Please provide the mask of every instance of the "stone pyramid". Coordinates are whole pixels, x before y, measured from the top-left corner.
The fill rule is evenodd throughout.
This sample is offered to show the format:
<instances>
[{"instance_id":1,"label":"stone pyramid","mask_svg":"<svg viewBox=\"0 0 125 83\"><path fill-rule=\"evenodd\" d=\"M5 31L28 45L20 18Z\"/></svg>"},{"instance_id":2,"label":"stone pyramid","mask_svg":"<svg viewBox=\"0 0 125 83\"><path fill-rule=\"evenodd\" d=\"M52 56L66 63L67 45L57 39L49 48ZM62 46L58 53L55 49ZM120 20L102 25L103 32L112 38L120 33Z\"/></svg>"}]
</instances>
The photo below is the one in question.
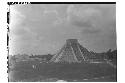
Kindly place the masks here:
<instances>
[{"instance_id":1,"label":"stone pyramid","mask_svg":"<svg viewBox=\"0 0 125 83\"><path fill-rule=\"evenodd\" d=\"M50 61L51 62L60 62L58 63L62 62L66 62L71 63L78 62L79 63L83 61L87 61L87 55L89 52L87 49L82 47L79 43L77 39L67 39L65 44L58 53L54 56L52 58Z\"/></svg>"}]
</instances>

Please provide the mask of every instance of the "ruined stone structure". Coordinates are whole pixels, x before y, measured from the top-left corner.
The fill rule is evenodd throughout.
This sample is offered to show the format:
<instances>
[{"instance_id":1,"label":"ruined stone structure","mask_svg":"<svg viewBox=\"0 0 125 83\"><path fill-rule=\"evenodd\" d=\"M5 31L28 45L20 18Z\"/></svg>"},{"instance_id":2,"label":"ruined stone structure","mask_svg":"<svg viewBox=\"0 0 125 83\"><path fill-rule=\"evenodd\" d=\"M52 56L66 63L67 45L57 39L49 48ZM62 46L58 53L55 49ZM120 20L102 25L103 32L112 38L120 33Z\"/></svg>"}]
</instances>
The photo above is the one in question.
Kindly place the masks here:
<instances>
[{"instance_id":1,"label":"ruined stone structure","mask_svg":"<svg viewBox=\"0 0 125 83\"><path fill-rule=\"evenodd\" d=\"M89 51L85 48L80 45L77 39L70 39L66 40L66 43L65 44L58 53L54 56L52 58L50 61L51 62L66 62L71 63L78 62L79 63L83 61L87 61L88 60L87 56L89 55Z\"/></svg>"}]
</instances>

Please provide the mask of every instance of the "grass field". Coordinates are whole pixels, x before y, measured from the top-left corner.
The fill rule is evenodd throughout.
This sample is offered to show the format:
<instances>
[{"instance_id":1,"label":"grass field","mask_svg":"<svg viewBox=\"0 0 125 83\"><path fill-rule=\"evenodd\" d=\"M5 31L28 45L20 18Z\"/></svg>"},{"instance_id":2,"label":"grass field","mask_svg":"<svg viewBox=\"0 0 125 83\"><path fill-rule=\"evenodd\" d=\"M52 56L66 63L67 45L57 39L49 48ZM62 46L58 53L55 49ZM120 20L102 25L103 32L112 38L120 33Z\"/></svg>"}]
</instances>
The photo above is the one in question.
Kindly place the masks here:
<instances>
[{"instance_id":1,"label":"grass field","mask_svg":"<svg viewBox=\"0 0 125 83\"><path fill-rule=\"evenodd\" d=\"M101 82L106 81L104 82L109 81L113 82L117 81L117 77L116 79L117 73L117 69L116 69L105 63L74 63L70 64L50 63L41 63L38 61L25 61L21 62L17 62L11 70L10 68L9 75L9 81L22 81L27 82L40 81L55 81L59 80L72 81L99 81Z\"/></svg>"}]
</instances>

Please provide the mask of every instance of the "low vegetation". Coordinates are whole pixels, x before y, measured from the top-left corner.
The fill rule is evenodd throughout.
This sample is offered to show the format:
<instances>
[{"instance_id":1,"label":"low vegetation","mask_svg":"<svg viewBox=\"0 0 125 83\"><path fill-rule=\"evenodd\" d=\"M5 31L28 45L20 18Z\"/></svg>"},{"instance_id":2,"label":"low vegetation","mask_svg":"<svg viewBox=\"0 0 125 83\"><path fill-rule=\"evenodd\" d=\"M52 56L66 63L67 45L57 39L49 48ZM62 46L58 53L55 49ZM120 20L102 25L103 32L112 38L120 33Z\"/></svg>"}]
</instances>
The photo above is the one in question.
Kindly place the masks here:
<instances>
[{"instance_id":1,"label":"low vegetation","mask_svg":"<svg viewBox=\"0 0 125 83\"><path fill-rule=\"evenodd\" d=\"M8 81L48 81L46 80L50 81L50 79L54 81L56 81L58 79L69 81L73 81L75 79L79 81L83 79L91 79L96 77L98 78L102 76L106 77L109 76L111 78L111 76L116 76L117 71L115 70L117 69L115 69L109 65L105 63L75 63L69 64L61 63L63 64L59 63L41 63L37 61L33 62L35 61L22 61L24 62L19 62L15 64L14 68L9 72L10 76L10 80ZM116 81L116 78L112 78L112 79L109 80L113 81ZM109 81L108 79L107 81Z\"/></svg>"},{"instance_id":2,"label":"low vegetation","mask_svg":"<svg viewBox=\"0 0 125 83\"><path fill-rule=\"evenodd\" d=\"M93 53L93 57L91 57L91 60L97 60L101 62L102 63L92 63L88 62L76 63L66 64L68 63L49 63L49 61L52 57L53 55L50 54L42 56L43 55L31 55L31 56L24 54L26 55L19 55L9 56L9 66L8 70L9 76L9 81L12 82L16 82L20 81L27 82L37 82L35 81L44 82L49 82L61 80L70 81L101 81L99 82L106 81L110 81L112 82L117 81L117 68L116 68L110 65L114 65L117 66L117 50L112 51L110 50L106 51L108 52L98 53L91 52L92 55ZM99 59L98 57L99 55ZM106 58L106 62L105 60Z\"/></svg>"}]
</instances>

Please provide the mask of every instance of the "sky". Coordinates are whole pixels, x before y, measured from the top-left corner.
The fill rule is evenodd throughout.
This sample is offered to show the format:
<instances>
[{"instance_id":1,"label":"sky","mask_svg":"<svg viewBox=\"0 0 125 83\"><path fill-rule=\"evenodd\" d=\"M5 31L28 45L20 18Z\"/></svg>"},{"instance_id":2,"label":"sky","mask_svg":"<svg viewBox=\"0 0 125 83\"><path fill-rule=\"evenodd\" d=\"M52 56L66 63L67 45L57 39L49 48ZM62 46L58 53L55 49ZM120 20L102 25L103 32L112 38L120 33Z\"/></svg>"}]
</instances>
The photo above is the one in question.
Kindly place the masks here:
<instances>
[{"instance_id":1,"label":"sky","mask_svg":"<svg viewBox=\"0 0 125 83\"><path fill-rule=\"evenodd\" d=\"M114 4L30 4L26 5L11 5L10 8L10 37L9 44L10 50L10 54L18 54L18 53L22 54L26 53L27 54L54 54L56 53L62 48L66 41L66 39L78 39L79 43L84 47L91 51L98 52L104 52L111 48L112 49L116 49L116 5Z\"/></svg>"}]
</instances>

